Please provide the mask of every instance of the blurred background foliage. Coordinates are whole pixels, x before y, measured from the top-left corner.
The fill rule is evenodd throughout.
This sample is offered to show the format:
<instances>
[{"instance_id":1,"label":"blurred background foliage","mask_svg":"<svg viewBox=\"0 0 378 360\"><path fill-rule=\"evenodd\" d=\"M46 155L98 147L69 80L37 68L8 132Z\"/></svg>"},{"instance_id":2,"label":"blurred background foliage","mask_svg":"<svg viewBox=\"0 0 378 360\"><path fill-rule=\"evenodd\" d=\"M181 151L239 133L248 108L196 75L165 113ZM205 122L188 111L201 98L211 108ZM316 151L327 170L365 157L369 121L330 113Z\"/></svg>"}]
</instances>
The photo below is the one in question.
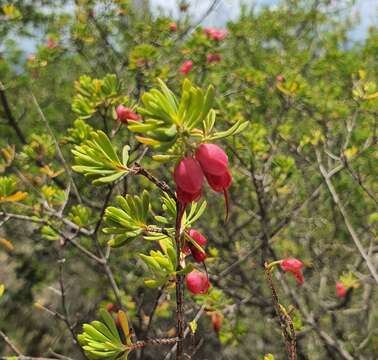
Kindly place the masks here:
<instances>
[{"instance_id":1,"label":"blurred background foliage","mask_svg":"<svg viewBox=\"0 0 378 360\"><path fill-rule=\"evenodd\" d=\"M214 85L218 130L225 130L238 121L249 121L249 127L241 133L222 141L230 159L234 181L230 190L231 206L229 222L225 225L219 211L223 205L221 196L206 197L209 205L196 226L209 240L208 268L213 288L208 296L195 299L186 293L186 320L191 321L203 303L207 312L199 321L193 341L201 341L195 359L220 359L261 359L270 352L278 359L285 359L281 334L276 321L262 267L263 261L295 256L305 263L305 285L296 289L295 281L276 273L281 301L291 309L298 335L298 358L303 359L376 359L378 351L377 286L358 252L319 171L320 164L332 175L331 180L350 221L374 266L378 266L377 222L378 162L377 152L378 76L378 29L372 26L363 40L353 42L348 35L356 24L349 15L353 1L309 0L283 0L273 7L242 6L239 17L227 23L227 37L221 41L212 41L192 15L196 13L190 2L179 1L176 19L152 10L148 1L115 0L37 1L0 1L0 285L0 327L28 356L50 356L54 352L77 358L81 355L64 323L53 312L62 312L59 280L62 267L59 259L65 258L63 274L68 307L74 333L81 332L80 325L97 317L99 308L116 301L100 265L81 254L66 238L72 236L62 224L62 216L82 228L93 228L98 221L106 192L78 174L73 174L77 189L67 188L73 157L71 150L88 138L92 128L114 135L112 142L119 152L127 144L138 153L141 149L133 134L115 121L114 106L122 102L131 108L139 105L143 93L156 86L158 77L179 94L184 77L203 89ZM172 336L175 332L174 289L169 287L161 294L144 286L145 265L136 254L151 249L151 242L140 239L125 248L111 250L109 261L136 334L141 338L147 333L149 315L157 295L159 299L150 336ZM114 188L112 195L149 191L152 208L160 207L159 192L143 179L126 179ZM150 160L153 151L148 150L142 164L172 186L172 166ZM131 354L130 358L161 359L168 349L153 348ZM223 321L219 336L213 331L211 318L214 312L222 313ZM75 241L85 248L95 249L91 237L79 234ZM336 298L335 281L342 281L348 289L347 297ZM193 67L186 76L178 71L185 60L193 61ZM46 205L58 214L52 223L47 223ZM9 356L13 352L0 340L0 355ZM110 236L99 231L99 242L104 249ZM35 44L33 52L24 50L25 38ZM208 54L220 54L220 61L208 61ZM177 22L177 30L169 25ZM33 220L24 221L23 214Z\"/></svg>"}]
</instances>

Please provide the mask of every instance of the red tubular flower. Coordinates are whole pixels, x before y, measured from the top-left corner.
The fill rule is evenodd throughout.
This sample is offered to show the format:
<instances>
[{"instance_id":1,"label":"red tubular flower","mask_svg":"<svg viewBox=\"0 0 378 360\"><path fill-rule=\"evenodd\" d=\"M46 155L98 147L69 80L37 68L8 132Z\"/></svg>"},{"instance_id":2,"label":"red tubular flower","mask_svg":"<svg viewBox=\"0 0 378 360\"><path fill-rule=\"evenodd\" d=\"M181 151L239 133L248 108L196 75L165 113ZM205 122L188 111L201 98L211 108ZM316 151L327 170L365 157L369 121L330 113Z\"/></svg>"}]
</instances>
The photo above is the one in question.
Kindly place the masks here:
<instances>
[{"instance_id":1,"label":"red tubular flower","mask_svg":"<svg viewBox=\"0 0 378 360\"><path fill-rule=\"evenodd\" d=\"M186 75L190 72L193 66L193 62L190 60L186 60L181 66L179 71L180 71L181 74Z\"/></svg>"},{"instance_id":2,"label":"red tubular flower","mask_svg":"<svg viewBox=\"0 0 378 360\"><path fill-rule=\"evenodd\" d=\"M300 260L293 258L287 258L289 259L285 259L280 262L281 269L286 272L290 272L294 275L297 280L297 282L299 285L303 284L304 280L304 278L302 272L303 264Z\"/></svg>"},{"instance_id":3,"label":"red tubular flower","mask_svg":"<svg viewBox=\"0 0 378 360\"><path fill-rule=\"evenodd\" d=\"M224 174L228 169L228 158L225 152L218 146L214 144L201 144L198 148L195 155L196 159L200 164L204 172L213 175L219 176Z\"/></svg>"},{"instance_id":4,"label":"red tubular flower","mask_svg":"<svg viewBox=\"0 0 378 360\"><path fill-rule=\"evenodd\" d=\"M172 31L177 31L177 24L174 22L173 22L169 24L169 29Z\"/></svg>"},{"instance_id":5,"label":"red tubular flower","mask_svg":"<svg viewBox=\"0 0 378 360\"><path fill-rule=\"evenodd\" d=\"M344 298L345 297L347 293L347 289L346 288L342 282L336 282L336 293L337 297L342 298Z\"/></svg>"},{"instance_id":6,"label":"red tubular flower","mask_svg":"<svg viewBox=\"0 0 378 360\"><path fill-rule=\"evenodd\" d=\"M188 289L191 293L195 295L200 294L205 294L207 293L210 286L210 284L207 275L201 272L194 270L187 275L186 280L186 285Z\"/></svg>"},{"instance_id":7,"label":"red tubular flower","mask_svg":"<svg viewBox=\"0 0 378 360\"><path fill-rule=\"evenodd\" d=\"M191 253L194 259L197 263L201 263L205 260L207 256L205 252L204 251L200 251L196 246L189 242L188 246ZM190 237L192 237L198 245L202 248L207 244L207 239L199 232L193 229L190 229L188 233Z\"/></svg>"},{"instance_id":8,"label":"red tubular flower","mask_svg":"<svg viewBox=\"0 0 378 360\"><path fill-rule=\"evenodd\" d=\"M215 62L220 62L221 60L221 55L219 54L208 54L207 57L207 61L209 64Z\"/></svg>"},{"instance_id":9,"label":"red tubular flower","mask_svg":"<svg viewBox=\"0 0 378 360\"><path fill-rule=\"evenodd\" d=\"M211 39L215 41L220 41L224 40L227 35L227 31L219 29L213 28L204 28L204 31L207 36Z\"/></svg>"},{"instance_id":10,"label":"red tubular flower","mask_svg":"<svg viewBox=\"0 0 378 360\"><path fill-rule=\"evenodd\" d=\"M223 192L225 198L226 206L226 221L228 217L228 195L227 190L231 185L232 181L232 177L228 168L228 158L225 152L218 146L214 144L201 144L198 148L195 155L198 162L199 162L208 182L209 186L216 192Z\"/></svg>"},{"instance_id":11,"label":"red tubular flower","mask_svg":"<svg viewBox=\"0 0 378 360\"><path fill-rule=\"evenodd\" d=\"M217 312L213 312L211 316L211 320L212 322L213 328L216 334L219 335L221 328L223 320L223 315Z\"/></svg>"},{"instance_id":12,"label":"red tubular flower","mask_svg":"<svg viewBox=\"0 0 378 360\"><path fill-rule=\"evenodd\" d=\"M140 120L140 119L139 115L138 115L129 108L122 106L124 105L119 105L116 109L117 120L123 123L127 124L129 119L130 120L136 121Z\"/></svg>"},{"instance_id":13,"label":"red tubular flower","mask_svg":"<svg viewBox=\"0 0 378 360\"><path fill-rule=\"evenodd\" d=\"M174 173L174 180L176 184L176 189L177 197L180 202L183 206L193 201L198 201L201 196L204 177L203 171L198 163L194 158L190 157L186 157L179 162L175 168Z\"/></svg>"}]
</instances>

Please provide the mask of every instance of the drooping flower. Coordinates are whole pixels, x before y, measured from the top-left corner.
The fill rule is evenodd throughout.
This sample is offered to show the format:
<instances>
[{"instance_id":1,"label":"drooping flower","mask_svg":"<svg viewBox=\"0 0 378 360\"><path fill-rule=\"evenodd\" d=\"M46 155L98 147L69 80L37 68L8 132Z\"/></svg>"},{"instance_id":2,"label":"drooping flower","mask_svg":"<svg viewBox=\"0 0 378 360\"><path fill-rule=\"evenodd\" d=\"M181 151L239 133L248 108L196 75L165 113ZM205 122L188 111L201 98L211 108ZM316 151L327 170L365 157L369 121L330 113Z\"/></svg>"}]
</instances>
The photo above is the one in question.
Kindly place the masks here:
<instances>
[{"instance_id":1,"label":"drooping flower","mask_svg":"<svg viewBox=\"0 0 378 360\"><path fill-rule=\"evenodd\" d=\"M293 258L286 258L288 259L281 260L280 265L282 270L286 272L291 272L295 277L299 285L303 284L304 280L304 278L302 272L303 264L300 260Z\"/></svg>"},{"instance_id":2,"label":"drooping flower","mask_svg":"<svg viewBox=\"0 0 378 360\"><path fill-rule=\"evenodd\" d=\"M204 28L204 31L207 36L211 39L215 41L220 41L224 40L227 35L227 31L225 30L213 28L208 27L210 28Z\"/></svg>"},{"instance_id":3,"label":"drooping flower","mask_svg":"<svg viewBox=\"0 0 378 360\"><path fill-rule=\"evenodd\" d=\"M187 275L186 280L186 285L188 289L191 293L195 295L200 294L205 294L207 293L210 286L210 284L207 275L203 273L196 270L194 270Z\"/></svg>"},{"instance_id":4,"label":"drooping flower","mask_svg":"<svg viewBox=\"0 0 378 360\"><path fill-rule=\"evenodd\" d=\"M221 55L219 54L208 54L207 57L207 63L211 63L220 62L221 60Z\"/></svg>"},{"instance_id":5,"label":"drooping flower","mask_svg":"<svg viewBox=\"0 0 378 360\"><path fill-rule=\"evenodd\" d=\"M218 146L214 144L201 144L198 148L195 155L197 160L200 164L203 171L210 187L216 192L223 192L225 198L226 206L226 221L228 217L228 194L227 190L231 185L232 181L232 177L228 167L228 158L226 153Z\"/></svg>"},{"instance_id":6,"label":"drooping flower","mask_svg":"<svg viewBox=\"0 0 378 360\"><path fill-rule=\"evenodd\" d=\"M199 263L203 262L206 258L207 256L205 252L200 250L194 245L190 242L189 241L188 246L189 250L193 257L196 262ZM190 229L188 233L190 237L192 237L198 245L202 248L207 244L207 239L199 232L193 229Z\"/></svg>"},{"instance_id":7,"label":"drooping flower","mask_svg":"<svg viewBox=\"0 0 378 360\"><path fill-rule=\"evenodd\" d=\"M346 296L347 292L347 288L345 286L342 282L338 281L335 286L336 286L336 293L337 297L342 298L344 298Z\"/></svg>"},{"instance_id":8,"label":"drooping flower","mask_svg":"<svg viewBox=\"0 0 378 360\"><path fill-rule=\"evenodd\" d=\"M172 31L177 31L177 24L174 22L173 22L169 24L169 29Z\"/></svg>"},{"instance_id":9,"label":"drooping flower","mask_svg":"<svg viewBox=\"0 0 378 360\"><path fill-rule=\"evenodd\" d=\"M127 124L129 119L130 120L136 121L140 120L140 119L139 115L138 115L129 108L126 107L122 105L118 105L116 109L117 120L123 123Z\"/></svg>"},{"instance_id":10,"label":"drooping flower","mask_svg":"<svg viewBox=\"0 0 378 360\"><path fill-rule=\"evenodd\" d=\"M226 172L221 175L214 175L207 173L205 173L209 186L215 191L218 192L222 192L228 189L230 186L232 182L232 177L228 169L227 168Z\"/></svg>"},{"instance_id":11,"label":"drooping flower","mask_svg":"<svg viewBox=\"0 0 378 360\"><path fill-rule=\"evenodd\" d=\"M195 155L196 159L200 164L204 172L213 175L219 176L225 173L228 169L228 158L226 154L218 145L212 144L201 144L198 148Z\"/></svg>"},{"instance_id":12,"label":"drooping flower","mask_svg":"<svg viewBox=\"0 0 378 360\"><path fill-rule=\"evenodd\" d=\"M186 60L181 66L179 71L180 71L181 74L186 75L190 72L193 67L193 62L190 60Z\"/></svg>"},{"instance_id":13,"label":"drooping flower","mask_svg":"<svg viewBox=\"0 0 378 360\"><path fill-rule=\"evenodd\" d=\"M202 170L198 162L194 158L190 157L186 157L181 160L176 166L174 172L174 180L176 184L176 189L177 197L180 202L183 206L193 201L198 201L201 196L202 192L202 188L204 179L204 175Z\"/></svg>"},{"instance_id":14,"label":"drooping flower","mask_svg":"<svg viewBox=\"0 0 378 360\"><path fill-rule=\"evenodd\" d=\"M213 312L211 315L211 319L213 327L214 330L217 335L219 335L221 328L223 320L223 316L221 313L217 312Z\"/></svg>"}]
</instances>

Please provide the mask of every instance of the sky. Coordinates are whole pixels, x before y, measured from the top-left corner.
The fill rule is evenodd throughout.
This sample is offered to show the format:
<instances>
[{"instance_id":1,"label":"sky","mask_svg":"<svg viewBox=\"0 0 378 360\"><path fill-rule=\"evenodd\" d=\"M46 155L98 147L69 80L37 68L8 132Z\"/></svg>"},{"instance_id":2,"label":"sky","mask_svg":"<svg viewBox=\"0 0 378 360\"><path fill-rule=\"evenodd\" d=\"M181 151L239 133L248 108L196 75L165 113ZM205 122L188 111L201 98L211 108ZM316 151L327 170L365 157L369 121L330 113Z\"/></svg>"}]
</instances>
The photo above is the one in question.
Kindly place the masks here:
<instances>
[{"instance_id":1,"label":"sky","mask_svg":"<svg viewBox=\"0 0 378 360\"><path fill-rule=\"evenodd\" d=\"M239 5L242 1L248 5L256 4L257 6L275 6L280 0L220 0L218 6L206 20L205 24L208 26L220 26L237 17L239 13ZM352 12L353 15L359 15L361 19L361 24L356 27L351 33L351 38L354 40L359 40L365 37L369 26L374 25L378 26L378 0L357 0ZM170 13L175 17L178 13L177 9L176 0L150 0L155 9L161 8ZM208 8L212 4L213 0L189 0L190 6L191 9L195 9L196 16L200 17ZM333 0L335 3L339 0Z\"/></svg>"}]
</instances>

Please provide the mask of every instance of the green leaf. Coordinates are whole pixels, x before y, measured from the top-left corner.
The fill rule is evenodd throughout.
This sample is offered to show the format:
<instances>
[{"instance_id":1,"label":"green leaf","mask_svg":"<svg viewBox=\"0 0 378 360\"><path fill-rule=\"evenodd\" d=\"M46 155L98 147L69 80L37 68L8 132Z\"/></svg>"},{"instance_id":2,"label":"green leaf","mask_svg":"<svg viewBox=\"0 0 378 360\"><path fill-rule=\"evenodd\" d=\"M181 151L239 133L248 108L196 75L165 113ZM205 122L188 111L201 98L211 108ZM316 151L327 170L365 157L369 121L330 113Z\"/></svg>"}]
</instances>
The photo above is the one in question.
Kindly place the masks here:
<instances>
[{"instance_id":1,"label":"green leaf","mask_svg":"<svg viewBox=\"0 0 378 360\"><path fill-rule=\"evenodd\" d=\"M125 162L125 148L123 151L123 162L121 163L115 150L106 134L101 131L91 132L91 138L80 145L76 145L72 151L74 155L76 164L72 169L77 172L93 178L92 183L95 185L101 185L114 182L124 175L128 173L127 163L128 157Z\"/></svg>"},{"instance_id":2,"label":"green leaf","mask_svg":"<svg viewBox=\"0 0 378 360\"><path fill-rule=\"evenodd\" d=\"M207 136L207 140L214 140L227 137L230 136L235 135L245 130L249 123L250 122L246 121L239 120L238 122L234 124L231 128L227 130L222 132L218 132L208 137Z\"/></svg>"}]
</instances>

